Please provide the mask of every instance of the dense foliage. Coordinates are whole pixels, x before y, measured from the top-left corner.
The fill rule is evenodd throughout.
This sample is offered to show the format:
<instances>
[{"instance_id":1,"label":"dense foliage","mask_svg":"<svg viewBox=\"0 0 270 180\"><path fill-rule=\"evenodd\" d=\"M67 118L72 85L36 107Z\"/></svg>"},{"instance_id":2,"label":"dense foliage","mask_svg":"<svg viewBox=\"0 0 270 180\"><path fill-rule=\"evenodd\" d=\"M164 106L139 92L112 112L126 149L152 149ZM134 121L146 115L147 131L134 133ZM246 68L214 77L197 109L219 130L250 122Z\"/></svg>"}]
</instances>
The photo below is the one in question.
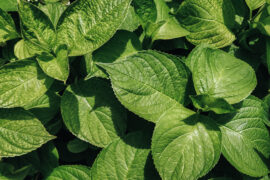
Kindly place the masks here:
<instances>
[{"instance_id":1,"label":"dense foliage","mask_svg":"<svg viewBox=\"0 0 270 180\"><path fill-rule=\"evenodd\" d=\"M0 0L0 179L7 180L39 179L52 180L82 180L86 179L99 180L194 180L198 179L227 180L233 179L242 180L269 180L270 154L269 116L270 102L270 4L267 0L78 0Z\"/></svg>"}]
</instances>

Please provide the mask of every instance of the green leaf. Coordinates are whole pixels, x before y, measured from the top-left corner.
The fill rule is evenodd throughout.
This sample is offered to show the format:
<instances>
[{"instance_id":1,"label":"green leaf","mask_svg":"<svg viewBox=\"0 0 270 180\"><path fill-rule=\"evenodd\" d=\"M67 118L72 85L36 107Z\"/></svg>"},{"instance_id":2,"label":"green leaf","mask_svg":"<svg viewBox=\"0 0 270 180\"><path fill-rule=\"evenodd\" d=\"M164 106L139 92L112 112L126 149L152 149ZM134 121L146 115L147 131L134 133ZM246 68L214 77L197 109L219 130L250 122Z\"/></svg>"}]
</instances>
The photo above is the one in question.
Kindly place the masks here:
<instances>
[{"instance_id":1,"label":"green leaf","mask_svg":"<svg viewBox=\"0 0 270 180\"><path fill-rule=\"evenodd\" d=\"M22 34L24 38L30 42L35 46L39 47L40 50L46 51L50 52L53 48L55 46L56 40L55 28L47 15L37 7L30 3L23 1L25 0L20 0L19 5L19 12L21 23Z\"/></svg>"},{"instance_id":2,"label":"green leaf","mask_svg":"<svg viewBox=\"0 0 270 180\"><path fill-rule=\"evenodd\" d=\"M11 16L6 12L0 8L0 43L4 43L9 40L15 39L19 37L19 34L17 33L15 25L13 20ZM1 8L1 4L0 6Z\"/></svg>"},{"instance_id":3,"label":"green leaf","mask_svg":"<svg viewBox=\"0 0 270 180\"><path fill-rule=\"evenodd\" d=\"M126 136L122 139L115 140L115 141L101 151L94 163L92 167L91 172L92 179L113 180L134 179L139 180L158 179L160 178L153 175L154 168L149 170L147 164L151 163L150 150L150 137L141 132L134 132L136 133L131 133ZM153 173L150 175L149 177L149 173Z\"/></svg>"},{"instance_id":4,"label":"green leaf","mask_svg":"<svg viewBox=\"0 0 270 180\"><path fill-rule=\"evenodd\" d=\"M27 60L22 60L7 64L0 69L0 107L5 108L17 107L21 107L26 105L37 98L41 97L46 92L53 82L51 78L47 77L40 69L35 61L25 59Z\"/></svg>"},{"instance_id":5,"label":"green leaf","mask_svg":"<svg viewBox=\"0 0 270 180\"><path fill-rule=\"evenodd\" d=\"M136 30L140 25L140 23L138 15L136 14L133 6L130 6L128 11L127 16L125 19L125 20L121 25L119 29L122 30L126 30L132 32Z\"/></svg>"},{"instance_id":6,"label":"green leaf","mask_svg":"<svg viewBox=\"0 0 270 180\"><path fill-rule=\"evenodd\" d=\"M198 95L205 94L217 98L224 98L228 103L232 104L237 103L249 96L252 91L253 91L257 84L256 76L254 70L245 62L223 51L216 49L203 45L202 45L195 48L190 54L187 59L187 63L190 68L192 72L194 86L196 91Z\"/></svg>"},{"instance_id":7,"label":"green leaf","mask_svg":"<svg viewBox=\"0 0 270 180\"><path fill-rule=\"evenodd\" d=\"M152 36L153 41L154 40L161 39L167 40L165 39L171 39L183 37L189 34L189 32L182 27L174 16L170 14L170 10L165 1L163 0L154 0L156 5L157 11L157 17L156 22L163 22L163 24L156 30Z\"/></svg>"},{"instance_id":8,"label":"green leaf","mask_svg":"<svg viewBox=\"0 0 270 180\"><path fill-rule=\"evenodd\" d=\"M164 54L148 50L150 51L142 51L127 57L124 60L113 63L103 63L97 64L106 69L106 70L109 73L113 89L120 102L129 110L149 121L156 122L160 115L167 111L169 109L175 106L179 106L185 108L180 105L184 103L187 91L187 86L190 75L187 68L181 60L174 56Z\"/></svg>"},{"instance_id":9,"label":"green leaf","mask_svg":"<svg viewBox=\"0 0 270 180\"><path fill-rule=\"evenodd\" d=\"M181 5L178 11L177 15L181 25L191 33L186 37L192 44L196 45L204 43L210 44L217 48L224 47L231 44L235 40L235 36L230 30L234 25L234 20L235 12L230 0L185 0Z\"/></svg>"},{"instance_id":10,"label":"green leaf","mask_svg":"<svg viewBox=\"0 0 270 180\"><path fill-rule=\"evenodd\" d=\"M3 180L21 180L25 179L28 173L29 173L30 167L31 166L26 166L19 169L15 170L14 166L8 163L2 162L0 162L0 179Z\"/></svg>"},{"instance_id":11,"label":"green leaf","mask_svg":"<svg viewBox=\"0 0 270 180\"><path fill-rule=\"evenodd\" d=\"M115 139L119 137L124 135L126 128L126 114L125 110L116 99L110 87L107 83L102 80L96 79L91 79L87 81L82 81L76 84L69 86L64 93L61 102L61 110L63 119L65 124L71 133L72 133L80 139L99 147L104 147L109 144Z\"/></svg>"},{"instance_id":12,"label":"green leaf","mask_svg":"<svg viewBox=\"0 0 270 180\"><path fill-rule=\"evenodd\" d=\"M156 6L154 2L154 0L146 0L148 1L142 0L133 0L132 2L136 13L139 17L142 25L144 28L148 22L154 23L156 21L157 15L157 11Z\"/></svg>"},{"instance_id":13,"label":"green leaf","mask_svg":"<svg viewBox=\"0 0 270 180\"><path fill-rule=\"evenodd\" d=\"M265 4L266 0L245 0L247 4L251 11L252 11L260 7Z\"/></svg>"},{"instance_id":14,"label":"green leaf","mask_svg":"<svg viewBox=\"0 0 270 180\"><path fill-rule=\"evenodd\" d=\"M105 44L100 48L98 50L94 51L92 57L85 57L88 62L90 61L90 71L86 78L87 79L89 79L93 77L103 77L107 78L108 76L100 67L96 66L95 62L111 63L124 58L141 50L142 50L142 46L138 38L134 33L126 31L117 31L117 33Z\"/></svg>"},{"instance_id":15,"label":"green leaf","mask_svg":"<svg viewBox=\"0 0 270 180\"><path fill-rule=\"evenodd\" d=\"M203 111L212 111L218 114L222 114L235 112L235 111L234 107L227 102L227 101L222 98L215 98L208 95L198 95L196 96L190 96L191 100L192 100L193 104L197 109L201 109Z\"/></svg>"},{"instance_id":16,"label":"green leaf","mask_svg":"<svg viewBox=\"0 0 270 180\"><path fill-rule=\"evenodd\" d=\"M90 173L90 169L88 167L80 165L62 165L64 166L60 166L56 168L55 168L48 178L44 179L47 180L57 180L61 179L72 180L76 180L91 179Z\"/></svg>"},{"instance_id":17,"label":"green leaf","mask_svg":"<svg viewBox=\"0 0 270 180\"><path fill-rule=\"evenodd\" d=\"M163 179L176 179L183 180L181 179L195 180L207 174L218 162L221 152L221 135L220 131L212 119L208 117L196 114L191 116L182 116L181 111L177 110L170 111L163 115L157 123L154 132L152 140L152 153L155 166Z\"/></svg>"},{"instance_id":18,"label":"green leaf","mask_svg":"<svg viewBox=\"0 0 270 180\"><path fill-rule=\"evenodd\" d=\"M70 141L69 141L67 145L68 150L73 153L80 153L88 149L89 145L89 144L85 142L78 139L74 139Z\"/></svg>"},{"instance_id":19,"label":"green leaf","mask_svg":"<svg viewBox=\"0 0 270 180\"><path fill-rule=\"evenodd\" d=\"M70 56L74 56L83 55L92 52L101 46L107 41L111 38L116 31L124 20L127 14L131 0L113 0L115 1L107 0L78 0L68 7L61 17L58 23L57 29L58 35L58 40L60 44L66 44L70 51Z\"/></svg>"},{"instance_id":20,"label":"green leaf","mask_svg":"<svg viewBox=\"0 0 270 180\"><path fill-rule=\"evenodd\" d=\"M48 91L47 93L36 99L32 101L24 107L25 109L30 111L32 113L45 125L51 120L52 120L55 115L56 115L59 110L60 112L60 96L51 91Z\"/></svg>"},{"instance_id":21,"label":"green leaf","mask_svg":"<svg viewBox=\"0 0 270 180\"><path fill-rule=\"evenodd\" d=\"M93 60L96 62L110 63L123 59L128 56L142 50L142 46L137 36L133 33L126 31L118 31L109 41L100 48L97 50L93 52Z\"/></svg>"},{"instance_id":22,"label":"green leaf","mask_svg":"<svg viewBox=\"0 0 270 180\"><path fill-rule=\"evenodd\" d=\"M64 45L62 45L58 47L56 51L56 57L53 55L49 53L43 52L41 55L37 56L37 60L42 70L49 76L55 79L66 82L67 78L68 80L69 72L69 67L68 54L67 47Z\"/></svg>"},{"instance_id":23,"label":"green leaf","mask_svg":"<svg viewBox=\"0 0 270 180\"><path fill-rule=\"evenodd\" d=\"M17 11L17 0L3 0L5 1L0 1L0 5L1 9L5 10L6 11Z\"/></svg>"},{"instance_id":24,"label":"green leaf","mask_svg":"<svg viewBox=\"0 0 270 180\"><path fill-rule=\"evenodd\" d=\"M58 152L56 148L52 142L49 142L41 148L40 148L38 152L40 161L40 170L45 177L49 175L53 170L55 168L59 166L59 156Z\"/></svg>"},{"instance_id":25,"label":"green leaf","mask_svg":"<svg viewBox=\"0 0 270 180\"><path fill-rule=\"evenodd\" d=\"M54 137L49 134L45 129L39 120L35 118L32 114L25 110L21 109L0 109L0 157L10 157L19 156L30 152L40 147L40 146L53 139Z\"/></svg>"},{"instance_id":26,"label":"green leaf","mask_svg":"<svg viewBox=\"0 0 270 180\"><path fill-rule=\"evenodd\" d=\"M19 60L33 57L34 56L37 54L40 54L40 51L36 51L36 50L28 46L29 43L24 42L27 40L21 39L21 40L17 42L14 48L14 53L15 55Z\"/></svg>"},{"instance_id":27,"label":"green leaf","mask_svg":"<svg viewBox=\"0 0 270 180\"><path fill-rule=\"evenodd\" d=\"M40 8L50 19L54 26L55 27L56 27L59 20L63 12L65 11L66 7L67 6L65 6L61 3L55 2L57 3L48 3L45 5L41 5Z\"/></svg>"},{"instance_id":28,"label":"green leaf","mask_svg":"<svg viewBox=\"0 0 270 180\"><path fill-rule=\"evenodd\" d=\"M217 121L219 122L222 133L222 153L231 164L239 171L250 176L259 177L265 175L269 173L269 171L263 157L269 158L270 152L270 138L269 133L266 127L265 127L263 118L266 118L263 114L263 109L261 100L252 96L250 96L242 102L236 105L238 112L232 114L217 116Z\"/></svg>"}]
</instances>

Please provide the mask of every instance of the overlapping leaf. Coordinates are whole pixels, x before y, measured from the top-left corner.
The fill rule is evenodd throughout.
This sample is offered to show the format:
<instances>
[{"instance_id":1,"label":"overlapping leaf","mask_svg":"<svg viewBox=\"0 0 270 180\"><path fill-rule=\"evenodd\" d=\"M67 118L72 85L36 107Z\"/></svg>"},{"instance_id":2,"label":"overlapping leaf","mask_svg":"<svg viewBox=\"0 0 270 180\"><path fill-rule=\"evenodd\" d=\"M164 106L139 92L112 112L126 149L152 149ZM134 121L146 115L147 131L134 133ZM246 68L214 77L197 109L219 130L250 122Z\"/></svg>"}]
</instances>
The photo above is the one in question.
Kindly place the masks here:
<instances>
[{"instance_id":1,"label":"overlapping leaf","mask_svg":"<svg viewBox=\"0 0 270 180\"><path fill-rule=\"evenodd\" d=\"M0 109L0 157L10 157L19 156L30 152L40 147L40 146L53 139L54 137L49 134L39 120L35 118L32 114L22 109Z\"/></svg>"},{"instance_id":2,"label":"overlapping leaf","mask_svg":"<svg viewBox=\"0 0 270 180\"><path fill-rule=\"evenodd\" d=\"M183 62L179 59L177 57L164 54L153 51L142 51L127 57L123 60L114 63L98 64L102 67L106 69L109 74L115 94L123 105L130 110L149 121L156 122L160 116L162 114L166 111L175 106L182 106L184 103L187 91L187 86L189 78L189 73Z\"/></svg>"},{"instance_id":3,"label":"overlapping leaf","mask_svg":"<svg viewBox=\"0 0 270 180\"><path fill-rule=\"evenodd\" d=\"M0 70L0 107L3 108L17 107L21 107L26 105L35 99L41 97L49 88L52 84L53 80L44 74L38 66L37 62L30 60L25 60L17 61L3 66Z\"/></svg>"},{"instance_id":4,"label":"overlapping leaf","mask_svg":"<svg viewBox=\"0 0 270 180\"><path fill-rule=\"evenodd\" d=\"M98 48L111 38L116 31L124 20L127 14L131 0L113 0L115 1L107 0L78 0L68 7L61 17L58 23L57 29L58 35L58 39L60 44L66 44L70 51L70 56L83 55L92 52Z\"/></svg>"},{"instance_id":5,"label":"overlapping leaf","mask_svg":"<svg viewBox=\"0 0 270 180\"><path fill-rule=\"evenodd\" d=\"M96 79L89 79L91 80L81 82L72 85L67 88L62 98L61 105L61 110L64 122L69 130L75 135L79 138L90 143L99 147L104 147L109 144L115 139L119 137L124 135L126 127L126 113L114 96L114 95L108 84L102 80Z\"/></svg>"},{"instance_id":6,"label":"overlapping leaf","mask_svg":"<svg viewBox=\"0 0 270 180\"><path fill-rule=\"evenodd\" d=\"M205 175L215 166L219 159L221 152L221 135L220 131L212 119L208 117L200 115L183 116L183 113L177 109L173 109L175 110L169 111L160 118L155 128L152 141L152 152L155 165L163 180L168 180L172 179L179 180L184 179L195 180Z\"/></svg>"}]
</instances>

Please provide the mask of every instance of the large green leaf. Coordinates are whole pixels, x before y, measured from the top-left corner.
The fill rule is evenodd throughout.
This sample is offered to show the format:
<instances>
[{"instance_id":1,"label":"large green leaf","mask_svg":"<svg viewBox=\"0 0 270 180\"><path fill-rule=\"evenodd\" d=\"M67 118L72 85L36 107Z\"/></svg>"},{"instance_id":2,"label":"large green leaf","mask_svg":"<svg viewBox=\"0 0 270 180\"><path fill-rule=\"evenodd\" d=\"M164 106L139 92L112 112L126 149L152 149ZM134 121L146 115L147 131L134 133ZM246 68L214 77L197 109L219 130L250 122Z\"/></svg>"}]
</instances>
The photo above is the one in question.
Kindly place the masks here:
<instances>
[{"instance_id":1,"label":"large green leaf","mask_svg":"<svg viewBox=\"0 0 270 180\"><path fill-rule=\"evenodd\" d=\"M251 96L235 106L239 109L237 113L219 116L216 117L221 129L222 133L222 153L231 164L239 171L250 176L259 177L268 174L269 172L267 165L264 161L264 158L269 158L270 152L270 138L269 133L267 129L264 124L264 119L265 117L263 113L262 102L257 98Z\"/></svg>"},{"instance_id":2,"label":"large green leaf","mask_svg":"<svg viewBox=\"0 0 270 180\"><path fill-rule=\"evenodd\" d=\"M21 23L22 33L23 37L34 45L45 51L50 51L53 49L56 42L56 37L54 25L52 23L49 17L42 11L37 7L30 3L23 1L25 0L20 0L19 5L19 12Z\"/></svg>"},{"instance_id":3,"label":"large green leaf","mask_svg":"<svg viewBox=\"0 0 270 180\"><path fill-rule=\"evenodd\" d=\"M149 121L156 122L160 115L169 109L175 106L182 106L186 97L188 80L189 80L189 73L183 62L177 57L152 51L142 51L127 57L124 60L113 63L106 63L98 64L102 67L109 73L113 88L116 95L122 104L131 111L135 113Z\"/></svg>"},{"instance_id":4,"label":"large green leaf","mask_svg":"<svg viewBox=\"0 0 270 180\"><path fill-rule=\"evenodd\" d=\"M60 109L60 96L51 91L48 91L47 93L36 99L32 101L23 108L32 112L45 126L50 120L54 119L53 118Z\"/></svg>"},{"instance_id":5,"label":"large green leaf","mask_svg":"<svg viewBox=\"0 0 270 180\"><path fill-rule=\"evenodd\" d=\"M230 30L234 25L234 20L235 12L230 0L185 0L181 5L178 11L178 17L180 22L183 27L187 29L191 33L186 37L190 42L196 45L203 43L213 44L212 45L218 48L224 47L231 44L235 40L235 36Z\"/></svg>"},{"instance_id":6,"label":"large green leaf","mask_svg":"<svg viewBox=\"0 0 270 180\"><path fill-rule=\"evenodd\" d=\"M151 162L150 149L150 138L142 132L134 132L136 133L131 133L122 139L115 140L115 141L101 151L99 155L95 161L92 167L91 172L92 179L113 180L122 180L126 179L147 180L153 179L157 180L160 178L154 175L155 171L153 167L149 166Z\"/></svg>"},{"instance_id":7,"label":"large green leaf","mask_svg":"<svg viewBox=\"0 0 270 180\"><path fill-rule=\"evenodd\" d=\"M39 120L35 118L32 114L25 110L21 109L0 109L0 157L10 157L19 156L30 152L38 148L50 140L52 140L54 137L49 134Z\"/></svg>"},{"instance_id":8,"label":"large green leaf","mask_svg":"<svg viewBox=\"0 0 270 180\"><path fill-rule=\"evenodd\" d=\"M162 179L167 180L173 179L178 180L186 179L191 180L195 180L205 175L215 166L219 159L221 152L221 135L220 131L212 119L208 117L196 114L191 116L183 116L181 111L175 109L164 114L157 123L154 132L152 140L152 152L155 166L162 178Z\"/></svg>"},{"instance_id":9,"label":"large green leaf","mask_svg":"<svg viewBox=\"0 0 270 180\"><path fill-rule=\"evenodd\" d=\"M112 142L114 139L124 135L126 128L126 114L125 110L121 105L116 99L110 87L107 83L102 80L96 79L90 79L90 80L77 83L70 86L66 90L62 98L61 103L61 110L64 122L69 130L76 136L81 139L99 147L104 147Z\"/></svg>"},{"instance_id":10,"label":"large green leaf","mask_svg":"<svg viewBox=\"0 0 270 180\"><path fill-rule=\"evenodd\" d=\"M37 62L30 60L25 60L17 61L6 65L0 68L0 107L5 108L25 106L35 99L42 96L46 92L53 82L51 78L47 77L41 70L38 66Z\"/></svg>"},{"instance_id":11,"label":"large green leaf","mask_svg":"<svg viewBox=\"0 0 270 180\"><path fill-rule=\"evenodd\" d=\"M67 78L68 80L69 72L69 67L68 54L67 47L64 45L60 46L56 49L56 51L55 56L49 53L43 52L41 55L37 56L37 60L42 70L49 76L55 79L66 82Z\"/></svg>"},{"instance_id":12,"label":"large green leaf","mask_svg":"<svg viewBox=\"0 0 270 180\"><path fill-rule=\"evenodd\" d=\"M52 173L50 174L48 178L44 179L47 180L60 180L58 179L65 180L90 180L91 178L90 174L90 170L88 167L80 165L62 165L64 166L60 166L54 169Z\"/></svg>"},{"instance_id":13,"label":"large green leaf","mask_svg":"<svg viewBox=\"0 0 270 180\"><path fill-rule=\"evenodd\" d=\"M131 0L113 0L115 1L107 0L78 0L68 7L61 17L58 23L57 29L58 35L58 40L60 44L64 44L68 45L69 51L71 56L76 56L86 54L92 52L98 48L111 38L116 31L124 20L127 14Z\"/></svg>"},{"instance_id":14,"label":"large green leaf","mask_svg":"<svg viewBox=\"0 0 270 180\"><path fill-rule=\"evenodd\" d=\"M14 39L19 37L19 34L17 33L15 25L12 18L8 13L1 9L1 5L0 8L0 43L4 43L9 40Z\"/></svg>"},{"instance_id":15,"label":"large green leaf","mask_svg":"<svg viewBox=\"0 0 270 180\"><path fill-rule=\"evenodd\" d=\"M260 7L261 6L266 3L266 0L245 0L247 4L251 11L256 9Z\"/></svg>"},{"instance_id":16,"label":"large green leaf","mask_svg":"<svg viewBox=\"0 0 270 180\"><path fill-rule=\"evenodd\" d=\"M0 3L1 10L2 9L6 11L17 11L17 0L1 0Z\"/></svg>"},{"instance_id":17,"label":"large green leaf","mask_svg":"<svg viewBox=\"0 0 270 180\"><path fill-rule=\"evenodd\" d=\"M187 63L190 68L192 72L194 86L196 91L198 95L202 94L206 94L213 97L218 98L223 98L231 104L237 103L246 98L253 91L257 84L256 76L254 70L245 62L223 51L216 49L203 45L201 45L194 49L190 54L187 59Z\"/></svg>"}]
</instances>

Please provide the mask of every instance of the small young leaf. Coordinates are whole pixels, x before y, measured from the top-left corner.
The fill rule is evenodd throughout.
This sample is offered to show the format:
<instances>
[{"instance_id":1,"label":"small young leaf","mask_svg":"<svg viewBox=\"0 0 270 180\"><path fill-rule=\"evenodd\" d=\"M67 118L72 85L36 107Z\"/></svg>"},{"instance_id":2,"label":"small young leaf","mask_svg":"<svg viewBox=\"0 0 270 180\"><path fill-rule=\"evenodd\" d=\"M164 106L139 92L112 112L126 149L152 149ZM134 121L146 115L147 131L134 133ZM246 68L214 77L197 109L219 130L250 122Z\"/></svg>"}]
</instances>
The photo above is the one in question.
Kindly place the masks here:
<instances>
[{"instance_id":1,"label":"small young leaf","mask_svg":"<svg viewBox=\"0 0 270 180\"><path fill-rule=\"evenodd\" d=\"M250 66L245 62L223 51L216 49L210 47L205 45L202 45L197 47L190 53L186 62L192 72L194 86L196 91L198 95L205 94L217 98L224 98L228 103L232 104L237 103L249 96L256 86L257 82L255 73L251 66Z\"/></svg>"},{"instance_id":2,"label":"small young leaf","mask_svg":"<svg viewBox=\"0 0 270 180\"><path fill-rule=\"evenodd\" d=\"M252 96L250 96L242 102L236 105L238 112L236 113L225 115L221 115L216 117L216 122L220 123L220 127L222 132L222 153L231 164L239 171L250 176L259 177L265 175L269 173L267 166L264 161L263 157L269 158L270 152L270 138L269 133L266 127L265 127L263 118L266 118L263 114L263 109L261 100Z\"/></svg>"},{"instance_id":3,"label":"small young leaf","mask_svg":"<svg viewBox=\"0 0 270 180\"><path fill-rule=\"evenodd\" d=\"M72 139L74 140L69 141L67 145L68 150L73 153L80 153L86 150L87 148L88 150L89 144L85 142L78 139Z\"/></svg>"},{"instance_id":4,"label":"small young leaf","mask_svg":"<svg viewBox=\"0 0 270 180\"><path fill-rule=\"evenodd\" d=\"M218 48L224 47L231 44L235 40L235 36L230 30L234 25L234 20L235 12L230 0L185 0L181 5L178 11L178 18L182 26L187 29L191 33L186 37L190 42L196 45L204 43L210 44Z\"/></svg>"},{"instance_id":5,"label":"small young leaf","mask_svg":"<svg viewBox=\"0 0 270 180\"><path fill-rule=\"evenodd\" d=\"M116 99L110 87L107 83L102 80L96 79L91 79L87 81L82 81L76 84L69 86L62 97L61 104L61 110L63 119L65 124L70 131L72 133L80 139L99 147L104 147L112 142L114 139L124 135L126 128L126 111L119 103Z\"/></svg>"},{"instance_id":6,"label":"small young leaf","mask_svg":"<svg viewBox=\"0 0 270 180\"><path fill-rule=\"evenodd\" d=\"M101 151L98 157L95 161L92 167L91 172L92 179L113 180L121 180L128 179L145 180L152 179L159 180L159 177L154 175L153 171L155 171L154 168L148 169L149 162L151 164L150 149L150 138L142 132L134 132L136 133L131 133L122 139L115 140L115 141Z\"/></svg>"},{"instance_id":7,"label":"small young leaf","mask_svg":"<svg viewBox=\"0 0 270 180\"><path fill-rule=\"evenodd\" d=\"M37 7L30 3L23 0L19 0L19 13L21 21L21 25L22 33L23 37L34 45L38 47L42 50L50 52L54 47L56 42L56 38L55 29L52 23L47 15Z\"/></svg>"},{"instance_id":8,"label":"small young leaf","mask_svg":"<svg viewBox=\"0 0 270 180\"><path fill-rule=\"evenodd\" d=\"M37 62L31 60L22 60L7 64L0 69L0 108L22 107L28 104L32 101L46 93L46 92L52 84L53 80L45 75L38 66Z\"/></svg>"},{"instance_id":9,"label":"small young leaf","mask_svg":"<svg viewBox=\"0 0 270 180\"><path fill-rule=\"evenodd\" d=\"M116 95L120 101L126 108L149 121L156 122L160 115L169 109L175 106L183 106L180 104L184 104L189 76L190 75L184 63L183 63L177 57L164 54L148 50L150 51L142 51L127 57L124 60L113 63L100 63L99 65L104 68L109 73L113 88Z\"/></svg>"},{"instance_id":10,"label":"small young leaf","mask_svg":"<svg viewBox=\"0 0 270 180\"><path fill-rule=\"evenodd\" d=\"M36 50L28 46L29 43L24 42L27 41L23 39L19 41L18 41L15 46L14 49L14 53L15 55L19 60L33 57L34 56L37 54L40 54L40 51L36 51Z\"/></svg>"},{"instance_id":11,"label":"small young leaf","mask_svg":"<svg viewBox=\"0 0 270 180\"><path fill-rule=\"evenodd\" d=\"M53 139L54 137L49 134L39 120L35 118L32 114L25 110L21 109L0 109L0 157L10 157L19 156L30 152L40 147L40 146Z\"/></svg>"},{"instance_id":12,"label":"small young leaf","mask_svg":"<svg viewBox=\"0 0 270 180\"><path fill-rule=\"evenodd\" d=\"M152 140L152 152L155 166L163 179L168 179L183 180L181 179L195 180L207 174L218 162L221 152L221 133L214 121L208 117L196 114L191 116L181 116L181 112L173 110L174 111L169 111L160 118L156 125Z\"/></svg>"},{"instance_id":13,"label":"small young leaf","mask_svg":"<svg viewBox=\"0 0 270 180\"><path fill-rule=\"evenodd\" d=\"M66 44L70 51L70 56L74 56L83 55L92 52L101 46L110 39L119 27L126 17L131 0L113 0L115 1L107 0L78 0L70 5L63 14L60 19L58 23L57 29L58 35L58 40L60 44Z\"/></svg>"},{"instance_id":14,"label":"small young leaf","mask_svg":"<svg viewBox=\"0 0 270 180\"><path fill-rule=\"evenodd\" d=\"M15 25L11 16L6 12L0 8L0 43L5 43L6 41L14 39L19 37L19 34L17 33Z\"/></svg>"},{"instance_id":15,"label":"small young leaf","mask_svg":"<svg viewBox=\"0 0 270 180\"><path fill-rule=\"evenodd\" d=\"M49 76L55 79L66 82L67 78L68 80L69 72L69 67L68 54L67 47L64 45L62 45L58 47L56 51L56 57L49 53L44 52L36 58L42 70Z\"/></svg>"},{"instance_id":16,"label":"small young leaf","mask_svg":"<svg viewBox=\"0 0 270 180\"><path fill-rule=\"evenodd\" d=\"M90 174L90 170L88 167L80 165L62 165L64 166L60 166L54 169L53 172L44 180L60 180L58 179L67 180L90 180L91 178Z\"/></svg>"},{"instance_id":17,"label":"small young leaf","mask_svg":"<svg viewBox=\"0 0 270 180\"><path fill-rule=\"evenodd\" d=\"M222 98L215 98L208 95L198 95L196 96L190 96L190 97L192 101L194 106L198 109L200 109L204 111L212 111L218 114L222 114L235 112L236 111L233 106L228 103L227 101Z\"/></svg>"}]
</instances>

